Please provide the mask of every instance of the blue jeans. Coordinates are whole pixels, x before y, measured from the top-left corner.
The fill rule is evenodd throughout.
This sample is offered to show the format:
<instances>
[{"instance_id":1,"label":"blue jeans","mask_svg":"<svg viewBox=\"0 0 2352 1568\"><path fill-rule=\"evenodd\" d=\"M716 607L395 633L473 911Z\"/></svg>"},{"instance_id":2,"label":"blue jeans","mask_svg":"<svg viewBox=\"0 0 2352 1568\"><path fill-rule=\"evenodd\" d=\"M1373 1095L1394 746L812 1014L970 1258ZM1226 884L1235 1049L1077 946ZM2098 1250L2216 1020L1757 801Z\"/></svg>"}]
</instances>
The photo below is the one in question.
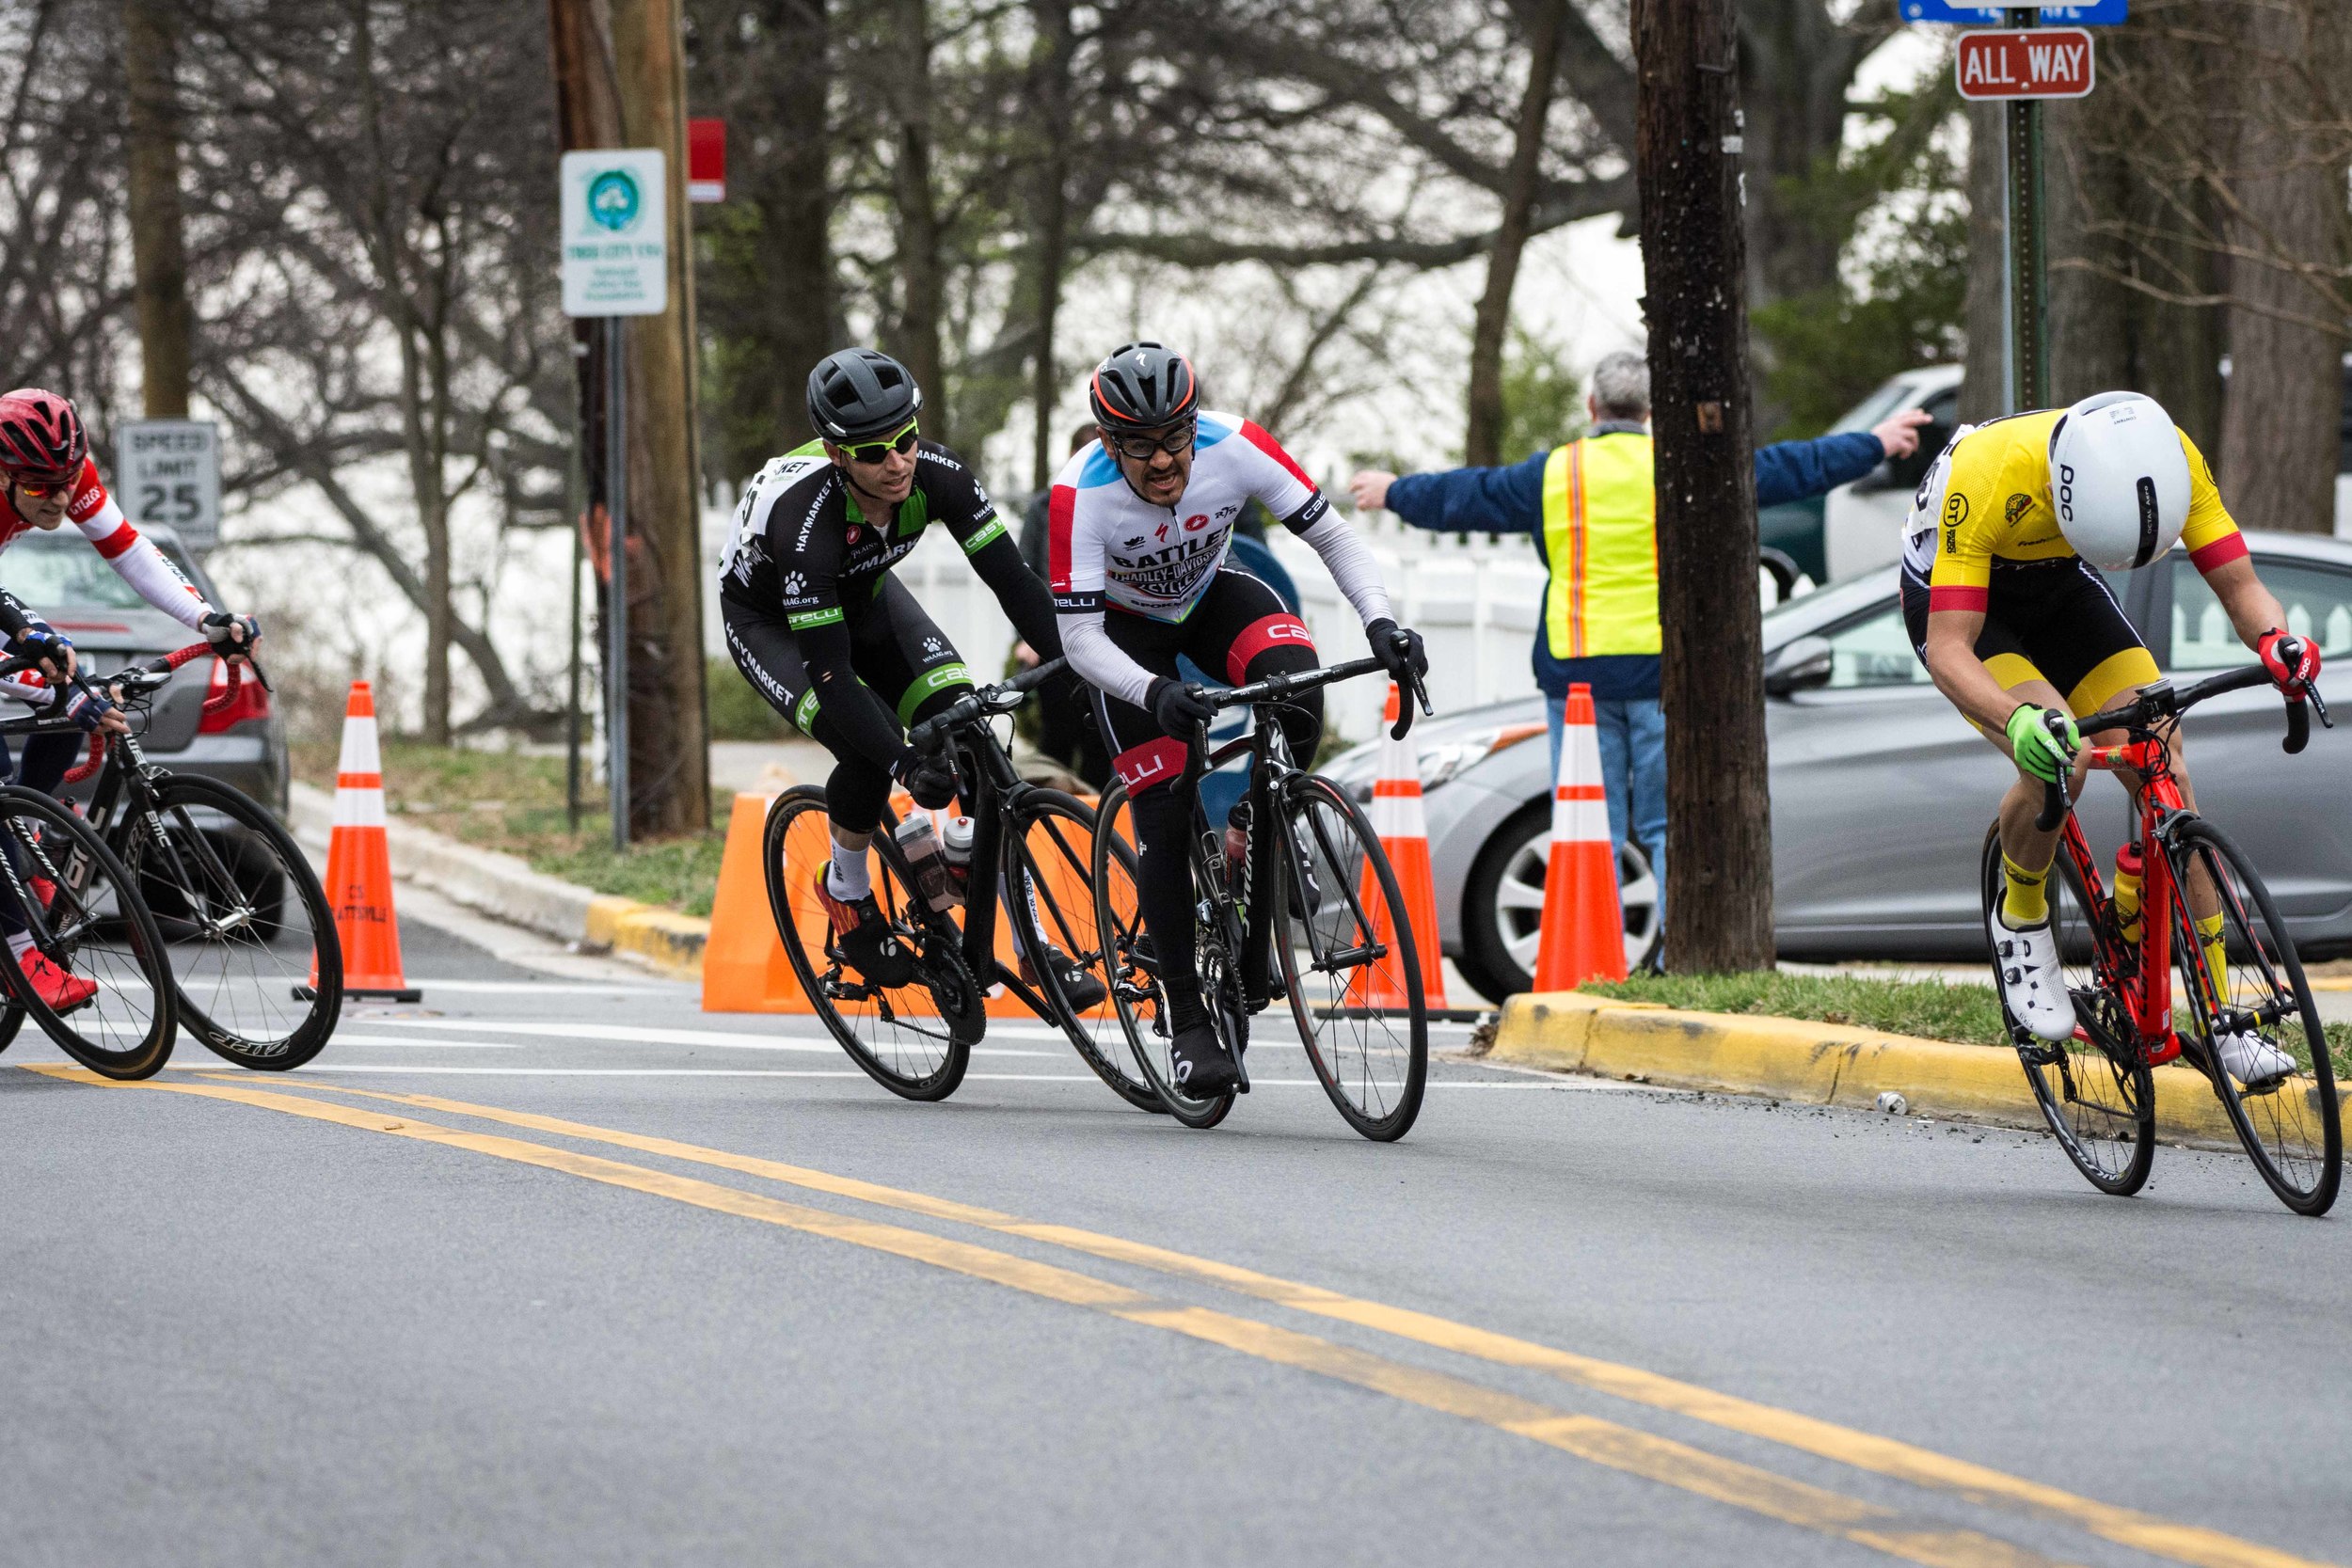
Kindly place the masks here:
<instances>
[{"instance_id":1,"label":"blue jeans","mask_svg":"<svg viewBox=\"0 0 2352 1568\"><path fill-rule=\"evenodd\" d=\"M1662 705L1658 699L1594 699L1602 774L1613 845L1622 847L1629 836L1642 848L1659 882L1662 901L1666 832L1666 764ZM1547 699L1547 715L1553 779L1557 780L1565 729L1564 699Z\"/></svg>"}]
</instances>

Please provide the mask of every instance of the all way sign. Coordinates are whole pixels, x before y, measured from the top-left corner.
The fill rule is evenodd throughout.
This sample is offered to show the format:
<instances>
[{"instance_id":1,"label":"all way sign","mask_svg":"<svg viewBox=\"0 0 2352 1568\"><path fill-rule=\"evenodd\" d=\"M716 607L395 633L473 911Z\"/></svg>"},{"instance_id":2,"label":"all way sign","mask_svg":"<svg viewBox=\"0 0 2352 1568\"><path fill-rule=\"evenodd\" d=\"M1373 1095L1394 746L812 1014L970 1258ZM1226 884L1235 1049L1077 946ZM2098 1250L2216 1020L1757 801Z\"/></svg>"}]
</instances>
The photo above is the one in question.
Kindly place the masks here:
<instances>
[{"instance_id":1,"label":"all way sign","mask_svg":"<svg viewBox=\"0 0 2352 1568\"><path fill-rule=\"evenodd\" d=\"M2095 78L2091 34L2079 28L2042 28L2026 30L1982 30L1958 34L1955 68L1961 96L1972 100L2061 99L2087 97L2092 90Z\"/></svg>"}]
</instances>

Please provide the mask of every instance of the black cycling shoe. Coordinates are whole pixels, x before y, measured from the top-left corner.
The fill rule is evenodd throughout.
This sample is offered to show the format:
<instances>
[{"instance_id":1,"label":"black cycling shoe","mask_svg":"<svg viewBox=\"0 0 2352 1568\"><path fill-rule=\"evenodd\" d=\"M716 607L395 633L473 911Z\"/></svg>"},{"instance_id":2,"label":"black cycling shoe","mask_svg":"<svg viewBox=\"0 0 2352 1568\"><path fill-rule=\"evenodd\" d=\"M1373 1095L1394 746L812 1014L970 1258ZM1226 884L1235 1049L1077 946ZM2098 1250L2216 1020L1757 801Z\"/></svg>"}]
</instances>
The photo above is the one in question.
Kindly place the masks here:
<instances>
[{"instance_id":1,"label":"black cycling shoe","mask_svg":"<svg viewBox=\"0 0 2352 1568\"><path fill-rule=\"evenodd\" d=\"M1168 1048L1175 1088L1188 1100L1213 1101L1233 1091L1240 1081L1237 1067L1206 1022L1179 1030Z\"/></svg>"},{"instance_id":2,"label":"black cycling shoe","mask_svg":"<svg viewBox=\"0 0 2352 1568\"><path fill-rule=\"evenodd\" d=\"M1108 991L1104 984L1072 957L1056 946L1049 944L1044 948L1044 967L1052 973L1060 989L1064 1002L1074 1012L1088 1012L1107 999ZM1038 968L1025 956L1019 964L1024 980L1033 986L1038 985Z\"/></svg>"},{"instance_id":3,"label":"black cycling shoe","mask_svg":"<svg viewBox=\"0 0 2352 1568\"><path fill-rule=\"evenodd\" d=\"M820 867L815 883L818 895L844 958L867 984L886 990L914 984L920 974L913 955L898 939L871 895L853 900L842 900L829 893L827 867Z\"/></svg>"}]
</instances>

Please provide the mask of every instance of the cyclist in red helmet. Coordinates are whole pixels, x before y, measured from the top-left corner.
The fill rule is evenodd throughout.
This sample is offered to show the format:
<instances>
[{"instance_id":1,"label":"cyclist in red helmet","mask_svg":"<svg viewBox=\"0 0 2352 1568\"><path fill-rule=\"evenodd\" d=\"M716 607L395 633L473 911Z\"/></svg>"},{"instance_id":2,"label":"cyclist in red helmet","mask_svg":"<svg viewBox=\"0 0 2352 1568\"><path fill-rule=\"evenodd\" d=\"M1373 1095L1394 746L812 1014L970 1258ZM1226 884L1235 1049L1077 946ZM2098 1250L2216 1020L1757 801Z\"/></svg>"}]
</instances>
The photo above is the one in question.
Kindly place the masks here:
<instances>
[{"instance_id":1,"label":"cyclist in red helmet","mask_svg":"<svg viewBox=\"0 0 2352 1568\"><path fill-rule=\"evenodd\" d=\"M89 455L87 433L72 402L54 392L28 387L0 394L0 552L28 530L53 531L69 519L124 579L150 603L202 635L226 657L238 657L261 634L255 619L224 612L205 600L152 542L140 535L109 496ZM0 630L9 637L9 652L37 658L59 677L73 673L75 657L71 641L35 613L13 602L0 607ZM0 910L0 924L28 979L56 1010L82 1005L97 992L93 982L58 971L31 948L22 922ZM74 736L56 734L28 738L16 782L53 794L81 748ZM120 714L104 701L77 694L69 708L87 730L124 728ZM46 692L19 684L7 694L45 702ZM0 774L12 763L5 741L0 741Z\"/></svg>"}]
</instances>

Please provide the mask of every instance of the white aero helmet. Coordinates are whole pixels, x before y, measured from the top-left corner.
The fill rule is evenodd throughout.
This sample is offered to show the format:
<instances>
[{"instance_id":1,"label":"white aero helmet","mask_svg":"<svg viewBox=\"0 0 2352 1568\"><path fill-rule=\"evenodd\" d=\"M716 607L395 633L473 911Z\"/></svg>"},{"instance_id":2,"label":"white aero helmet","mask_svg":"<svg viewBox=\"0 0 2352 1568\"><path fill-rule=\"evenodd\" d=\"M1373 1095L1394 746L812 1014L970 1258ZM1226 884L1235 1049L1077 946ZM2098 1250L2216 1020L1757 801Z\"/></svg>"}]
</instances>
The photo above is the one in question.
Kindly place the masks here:
<instances>
[{"instance_id":1,"label":"white aero helmet","mask_svg":"<svg viewBox=\"0 0 2352 1568\"><path fill-rule=\"evenodd\" d=\"M2080 557L2098 567L2115 572L2142 566L2165 554L2184 531L2190 506L2190 472L2181 436L2167 412L2153 399L2130 391L2101 393L2073 405L2054 426L2049 443L2052 502L2067 542Z\"/></svg>"}]
</instances>

